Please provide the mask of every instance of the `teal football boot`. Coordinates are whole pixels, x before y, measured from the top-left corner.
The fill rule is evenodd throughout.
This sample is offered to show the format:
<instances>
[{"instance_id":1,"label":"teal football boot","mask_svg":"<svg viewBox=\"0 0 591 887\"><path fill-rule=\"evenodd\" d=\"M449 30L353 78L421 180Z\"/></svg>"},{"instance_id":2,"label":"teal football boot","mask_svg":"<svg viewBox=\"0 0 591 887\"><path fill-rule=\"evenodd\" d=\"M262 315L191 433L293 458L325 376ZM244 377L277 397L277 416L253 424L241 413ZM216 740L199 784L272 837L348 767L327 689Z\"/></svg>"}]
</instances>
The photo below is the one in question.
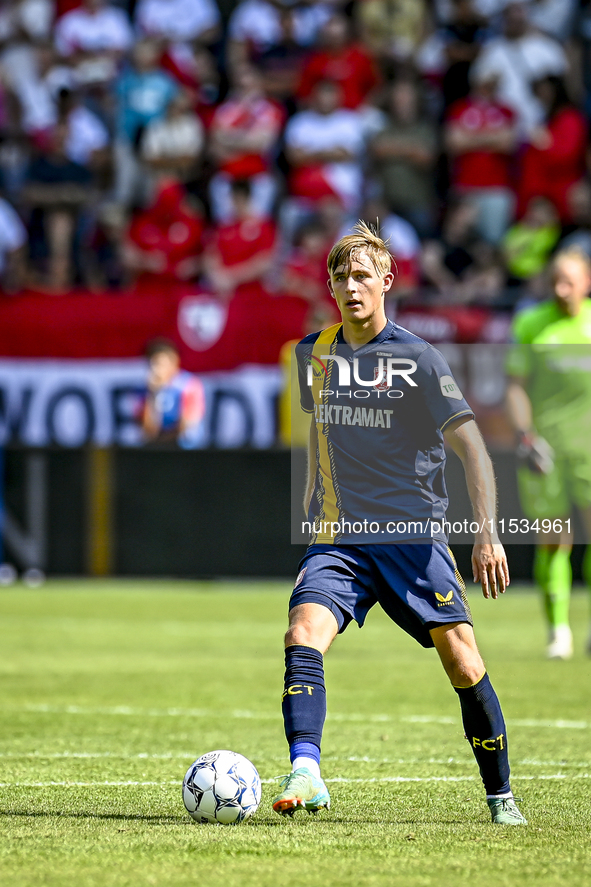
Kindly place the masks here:
<instances>
[{"instance_id":1,"label":"teal football boot","mask_svg":"<svg viewBox=\"0 0 591 887\"><path fill-rule=\"evenodd\" d=\"M295 811L299 807L306 809L309 813L316 813L320 808L330 809L330 795L323 780L314 776L307 768L300 768L285 776L280 778L281 793L273 800L273 809L279 814L292 816Z\"/></svg>"},{"instance_id":2,"label":"teal football boot","mask_svg":"<svg viewBox=\"0 0 591 887\"><path fill-rule=\"evenodd\" d=\"M514 798L489 798L487 801L491 814L492 822L497 824L510 825L527 825L527 821L518 809Z\"/></svg>"}]
</instances>

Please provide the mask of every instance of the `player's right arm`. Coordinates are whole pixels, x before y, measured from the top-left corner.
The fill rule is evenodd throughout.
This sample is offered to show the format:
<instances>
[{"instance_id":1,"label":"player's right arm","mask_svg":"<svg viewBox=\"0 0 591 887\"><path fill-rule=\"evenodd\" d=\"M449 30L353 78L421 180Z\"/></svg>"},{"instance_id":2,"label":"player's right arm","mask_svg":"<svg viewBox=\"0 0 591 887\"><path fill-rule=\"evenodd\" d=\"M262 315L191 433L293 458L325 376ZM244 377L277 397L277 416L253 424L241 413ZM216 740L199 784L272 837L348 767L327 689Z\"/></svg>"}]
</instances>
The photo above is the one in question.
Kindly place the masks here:
<instances>
[{"instance_id":1,"label":"player's right arm","mask_svg":"<svg viewBox=\"0 0 591 887\"><path fill-rule=\"evenodd\" d=\"M526 389L526 379L522 377L509 377L506 395L506 410L509 421L519 441L517 453L521 461L525 463L530 470L539 474L547 474L553 469L553 454L552 449L546 441L537 435L534 427L532 406L531 401Z\"/></svg>"},{"instance_id":2,"label":"player's right arm","mask_svg":"<svg viewBox=\"0 0 591 887\"><path fill-rule=\"evenodd\" d=\"M304 510L307 516L313 493L315 484L317 465L317 443L318 439L316 422L313 414L311 418L310 432L308 444L307 473L307 478L304 499Z\"/></svg>"},{"instance_id":3,"label":"player's right arm","mask_svg":"<svg viewBox=\"0 0 591 887\"><path fill-rule=\"evenodd\" d=\"M506 407L508 419L513 429L518 435L525 434L532 431L533 423L532 407L530 398L526 390L526 379L518 377L510 377L508 381L506 395Z\"/></svg>"},{"instance_id":4,"label":"player's right arm","mask_svg":"<svg viewBox=\"0 0 591 887\"><path fill-rule=\"evenodd\" d=\"M449 425L444 432L445 440L452 448L463 464L468 492L472 507L474 520L480 527L472 552L472 562L474 581L480 581L484 597L497 599L499 591L502 594L509 583L509 573L506 555L503 547L498 538L496 530L496 484L492 464L481 434L474 420L462 417Z\"/></svg>"},{"instance_id":5,"label":"player's right arm","mask_svg":"<svg viewBox=\"0 0 591 887\"><path fill-rule=\"evenodd\" d=\"M528 391L532 374L536 371L533 360L532 343L553 317L553 308L548 302L541 305L518 313L513 320L511 331L512 344L508 350L505 361L505 368L508 378L505 402L507 417L517 437L517 457L530 471L540 474L549 473L553 467L553 451L547 441L538 436L535 426L532 404Z\"/></svg>"}]
</instances>

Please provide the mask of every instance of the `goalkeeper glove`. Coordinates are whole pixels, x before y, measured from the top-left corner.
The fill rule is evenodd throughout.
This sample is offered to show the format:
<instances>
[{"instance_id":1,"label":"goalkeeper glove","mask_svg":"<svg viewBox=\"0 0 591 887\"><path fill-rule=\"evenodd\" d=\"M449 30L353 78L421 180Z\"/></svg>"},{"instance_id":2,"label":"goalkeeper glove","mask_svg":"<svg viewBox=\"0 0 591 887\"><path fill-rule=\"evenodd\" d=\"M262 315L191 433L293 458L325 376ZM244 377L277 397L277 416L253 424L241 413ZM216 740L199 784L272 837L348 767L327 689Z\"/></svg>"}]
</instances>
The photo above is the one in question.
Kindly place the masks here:
<instances>
[{"instance_id":1,"label":"goalkeeper glove","mask_svg":"<svg viewBox=\"0 0 591 887\"><path fill-rule=\"evenodd\" d=\"M519 444L517 450L517 457L528 469L534 473L547 475L554 469L554 450L546 440L532 432L521 432L519 436Z\"/></svg>"}]
</instances>

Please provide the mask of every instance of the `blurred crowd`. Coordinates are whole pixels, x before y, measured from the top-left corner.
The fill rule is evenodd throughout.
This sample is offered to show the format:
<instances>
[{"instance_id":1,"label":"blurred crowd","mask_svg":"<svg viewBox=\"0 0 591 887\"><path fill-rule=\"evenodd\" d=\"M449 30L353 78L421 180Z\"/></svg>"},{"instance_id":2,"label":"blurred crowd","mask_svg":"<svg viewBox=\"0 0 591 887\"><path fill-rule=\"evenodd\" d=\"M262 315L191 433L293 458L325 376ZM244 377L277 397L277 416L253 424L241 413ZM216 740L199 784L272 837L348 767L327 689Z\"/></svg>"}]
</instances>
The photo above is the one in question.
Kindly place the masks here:
<instances>
[{"instance_id":1,"label":"blurred crowd","mask_svg":"<svg viewBox=\"0 0 591 887\"><path fill-rule=\"evenodd\" d=\"M559 244L576 243L591 254L591 186L589 176L588 123L591 112L591 0L230 0L1 0L0 17L0 271L3 293L13 295L25 287L57 294L77 287L100 292L195 281L226 300L261 282L271 292L298 296L329 311L325 259L331 245L358 217L380 222L399 267L394 296L434 304L482 305L505 308L544 296L546 260Z\"/></svg>"}]
</instances>

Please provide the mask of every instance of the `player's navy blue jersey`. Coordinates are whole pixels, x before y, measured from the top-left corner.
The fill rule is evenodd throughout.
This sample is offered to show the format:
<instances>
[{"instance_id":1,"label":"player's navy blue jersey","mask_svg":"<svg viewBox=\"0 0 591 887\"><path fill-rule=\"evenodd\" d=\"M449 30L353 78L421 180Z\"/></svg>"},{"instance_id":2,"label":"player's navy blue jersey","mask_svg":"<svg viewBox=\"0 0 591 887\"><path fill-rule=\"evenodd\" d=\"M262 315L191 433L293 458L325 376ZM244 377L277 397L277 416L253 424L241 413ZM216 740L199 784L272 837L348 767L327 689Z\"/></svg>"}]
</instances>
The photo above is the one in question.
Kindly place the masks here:
<instances>
[{"instance_id":1,"label":"player's navy blue jersey","mask_svg":"<svg viewBox=\"0 0 591 887\"><path fill-rule=\"evenodd\" d=\"M306 337L296 346L301 405L306 412L314 413L318 434L317 467L314 491L308 515L313 543L359 544L446 539L442 527L448 503L444 474L445 458L443 430L459 417L473 418L473 413L457 387L445 358L433 346L389 320L383 331L370 342L355 351L344 341L341 324Z\"/></svg>"}]
</instances>

